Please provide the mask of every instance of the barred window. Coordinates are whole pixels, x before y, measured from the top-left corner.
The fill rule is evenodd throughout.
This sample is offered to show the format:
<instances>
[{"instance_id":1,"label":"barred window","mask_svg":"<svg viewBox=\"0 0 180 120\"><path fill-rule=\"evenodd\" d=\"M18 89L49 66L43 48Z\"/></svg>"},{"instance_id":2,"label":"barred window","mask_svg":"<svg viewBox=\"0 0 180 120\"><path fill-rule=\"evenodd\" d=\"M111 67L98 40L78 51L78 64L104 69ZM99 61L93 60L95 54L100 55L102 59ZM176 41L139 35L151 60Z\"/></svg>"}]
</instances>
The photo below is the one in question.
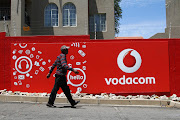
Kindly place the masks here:
<instances>
[{"instance_id":1,"label":"barred window","mask_svg":"<svg viewBox=\"0 0 180 120\"><path fill-rule=\"evenodd\" d=\"M74 4L72 3L66 3L63 7L63 26L76 26L77 25L76 22L76 8Z\"/></svg>"},{"instance_id":2,"label":"barred window","mask_svg":"<svg viewBox=\"0 0 180 120\"><path fill-rule=\"evenodd\" d=\"M106 14L96 14L94 15L89 17L89 31L91 32L95 32L95 26L96 28L96 32L102 32L106 31Z\"/></svg>"},{"instance_id":3,"label":"barred window","mask_svg":"<svg viewBox=\"0 0 180 120\"><path fill-rule=\"evenodd\" d=\"M45 19L44 17L45 21L45 26L48 27L58 26L58 8L56 4L49 4L45 9Z\"/></svg>"}]
</instances>

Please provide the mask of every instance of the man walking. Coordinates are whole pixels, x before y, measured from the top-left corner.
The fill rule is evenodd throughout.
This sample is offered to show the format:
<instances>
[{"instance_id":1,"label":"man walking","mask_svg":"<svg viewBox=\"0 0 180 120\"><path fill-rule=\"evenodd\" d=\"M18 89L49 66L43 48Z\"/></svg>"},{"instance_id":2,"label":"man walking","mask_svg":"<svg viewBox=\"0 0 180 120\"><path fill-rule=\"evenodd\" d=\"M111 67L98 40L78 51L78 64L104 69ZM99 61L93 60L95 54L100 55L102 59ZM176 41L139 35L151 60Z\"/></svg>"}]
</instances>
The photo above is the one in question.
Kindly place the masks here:
<instances>
[{"instance_id":1,"label":"man walking","mask_svg":"<svg viewBox=\"0 0 180 120\"><path fill-rule=\"evenodd\" d=\"M55 106L54 106L54 102L56 98L56 95L59 89L60 86L66 96L72 107L73 107L81 101L77 101L73 100L70 92L69 86L67 84L66 78L67 70L71 70L72 71L76 74L80 74L79 73L76 69L70 68L67 64L66 56L68 53L68 49L71 48L64 45L61 48L61 53L57 58L51 68L48 74L47 73L47 78L49 78L52 72L57 65L57 68L55 76L55 82L54 87L51 92L48 103L46 105L49 107L57 107Z\"/></svg>"}]
</instances>

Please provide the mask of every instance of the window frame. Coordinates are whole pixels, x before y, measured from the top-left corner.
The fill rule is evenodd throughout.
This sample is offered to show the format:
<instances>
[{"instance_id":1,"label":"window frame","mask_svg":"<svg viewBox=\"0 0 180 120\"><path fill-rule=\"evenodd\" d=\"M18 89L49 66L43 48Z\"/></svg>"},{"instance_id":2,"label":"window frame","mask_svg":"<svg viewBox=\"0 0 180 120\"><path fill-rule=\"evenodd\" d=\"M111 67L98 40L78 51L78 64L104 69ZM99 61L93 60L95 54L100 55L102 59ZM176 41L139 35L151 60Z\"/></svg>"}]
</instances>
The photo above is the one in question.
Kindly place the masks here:
<instances>
[{"instance_id":1,"label":"window frame","mask_svg":"<svg viewBox=\"0 0 180 120\"><path fill-rule=\"evenodd\" d=\"M73 3L69 2L67 4L66 2L63 6L62 20L62 26L65 27L77 27L77 12L76 7ZM67 5L70 4L74 5L75 9L75 16L76 14L75 18L76 22L75 20L75 25L73 26L70 25L71 18L70 17L71 14L70 9L65 8L63 8ZM69 11L67 12L68 14L68 25L64 25L64 10L65 10Z\"/></svg>"},{"instance_id":2,"label":"window frame","mask_svg":"<svg viewBox=\"0 0 180 120\"><path fill-rule=\"evenodd\" d=\"M54 3L50 3L45 7L44 12L44 27L59 27L59 10L58 6ZM50 19L51 21L51 26L46 26L46 18L45 20L46 16L45 18L46 14L46 10L47 12L46 8L50 5L52 4L56 5L57 9L51 8L53 9L50 9L51 16L50 14L51 18ZM57 15L58 15L57 20L58 18L57 23L58 25L57 26L53 26L52 23L52 11L54 10L58 12Z\"/></svg>"},{"instance_id":3,"label":"window frame","mask_svg":"<svg viewBox=\"0 0 180 120\"><path fill-rule=\"evenodd\" d=\"M95 16L99 16L99 21L100 19L99 24L100 22L100 28L99 29L103 31L97 31L97 25L96 28L96 32L107 32L107 22L106 13L99 13L101 14L97 14L91 15L89 17L89 31L91 32L95 32L95 26L96 20ZM102 21L101 22L102 15L105 15L105 30L102 30L101 26L102 24L101 25ZM91 27L90 21L91 23L90 18L91 17L93 17L93 21L94 23L93 24L94 26L92 31L90 31L90 25Z\"/></svg>"}]
</instances>

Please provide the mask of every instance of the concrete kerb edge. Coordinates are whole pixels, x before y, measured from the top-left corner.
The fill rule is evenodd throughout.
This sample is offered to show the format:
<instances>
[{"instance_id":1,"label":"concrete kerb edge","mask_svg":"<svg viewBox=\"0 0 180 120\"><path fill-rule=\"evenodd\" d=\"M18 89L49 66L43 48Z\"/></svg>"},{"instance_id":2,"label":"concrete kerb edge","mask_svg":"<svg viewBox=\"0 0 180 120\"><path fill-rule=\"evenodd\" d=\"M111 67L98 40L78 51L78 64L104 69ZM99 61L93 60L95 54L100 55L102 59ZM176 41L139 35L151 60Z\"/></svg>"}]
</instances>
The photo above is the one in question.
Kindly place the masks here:
<instances>
[{"instance_id":1,"label":"concrete kerb edge","mask_svg":"<svg viewBox=\"0 0 180 120\"><path fill-rule=\"evenodd\" d=\"M180 108L180 102L171 101L170 103L170 107L176 108Z\"/></svg>"},{"instance_id":2,"label":"concrete kerb edge","mask_svg":"<svg viewBox=\"0 0 180 120\"><path fill-rule=\"evenodd\" d=\"M104 105L102 104L111 105L142 105L158 106L167 106L180 108L180 103L168 100L139 100L123 99L91 99L79 98L75 98L75 100L80 100L81 102L79 103L84 104L89 104ZM47 103L48 99L48 97L44 97L30 96L16 96L14 95L10 96L4 95L0 95L0 102L26 102L43 103ZM68 103L68 100L65 98L56 98L56 103Z\"/></svg>"}]
</instances>

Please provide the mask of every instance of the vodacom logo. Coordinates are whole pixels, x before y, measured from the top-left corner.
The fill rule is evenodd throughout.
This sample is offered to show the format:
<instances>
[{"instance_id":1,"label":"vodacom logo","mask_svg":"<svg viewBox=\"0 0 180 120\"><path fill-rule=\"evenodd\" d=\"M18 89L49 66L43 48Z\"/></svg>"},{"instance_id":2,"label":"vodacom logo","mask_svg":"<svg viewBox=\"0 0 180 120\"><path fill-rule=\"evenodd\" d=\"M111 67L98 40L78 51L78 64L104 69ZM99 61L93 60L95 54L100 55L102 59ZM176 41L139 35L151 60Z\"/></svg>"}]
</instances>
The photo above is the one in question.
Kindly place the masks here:
<instances>
[{"instance_id":1,"label":"vodacom logo","mask_svg":"<svg viewBox=\"0 0 180 120\"><path fill-rule=\"evenodd\" d=\"M135 50L133 49L126 49L122 51L121 51L117 59L117 63L120 69L124 72L129 73L133 73L135 72L140 68L142 61L140 54Z\"/></svg>"}]
</instances>

